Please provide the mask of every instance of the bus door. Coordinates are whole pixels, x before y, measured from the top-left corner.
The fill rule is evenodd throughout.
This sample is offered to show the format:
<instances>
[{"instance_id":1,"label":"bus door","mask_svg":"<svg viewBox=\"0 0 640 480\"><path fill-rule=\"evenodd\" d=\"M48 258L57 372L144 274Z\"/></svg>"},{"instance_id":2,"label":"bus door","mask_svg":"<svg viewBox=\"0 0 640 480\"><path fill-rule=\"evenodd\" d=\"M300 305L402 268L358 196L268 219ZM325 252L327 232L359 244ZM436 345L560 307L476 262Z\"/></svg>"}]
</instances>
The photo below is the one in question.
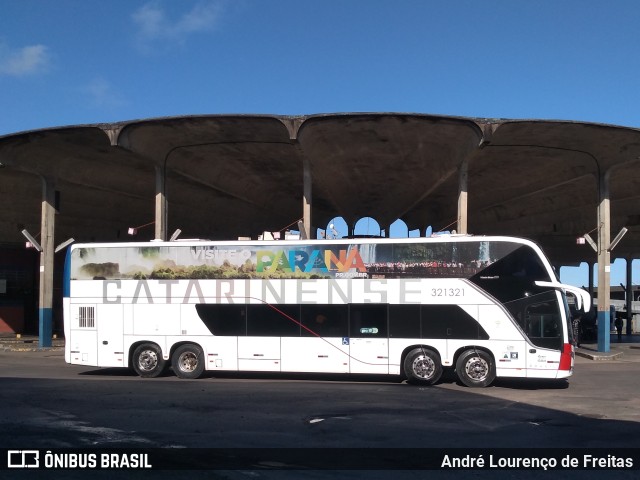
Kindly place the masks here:
<instances>
[{"instance_id":1,"label":"bus door","mask_svg":"<svg viewBox=\"0 0 640 480\"><path fill-rule=\"evenodd\" d=\"M96 317L98 361L98 365L102 367L124 367L124 348L123 325L123 304L103 305L97 305Z\"/></svg>"},{"instance_id":2,"label":"bus door","mask_svg":"<svg viewBox=\"0 0 640 480\"><path fill-rule=\"evenodd\" d=\"M386 304L350 304L349 315L349 329L350 337L343 339L349 343L350 357L350 373L368 373L389 374L389 349L387 321L388 315Z\"/></svg>"},{"instance_id":3,"label":"bus door","mask_svg":"<svg viewBox=\"0 0 640 480\"><path fill-rule=\"evenodd\" d=\"M528 376L535 377L555 378L559 369L564 335L563 322L561 317L555 292L547 292L530 298L537 299L526 306L524 312L525 332L530 342L527 351L527 358L526 363Z\"/></svg>"}]
</instances>

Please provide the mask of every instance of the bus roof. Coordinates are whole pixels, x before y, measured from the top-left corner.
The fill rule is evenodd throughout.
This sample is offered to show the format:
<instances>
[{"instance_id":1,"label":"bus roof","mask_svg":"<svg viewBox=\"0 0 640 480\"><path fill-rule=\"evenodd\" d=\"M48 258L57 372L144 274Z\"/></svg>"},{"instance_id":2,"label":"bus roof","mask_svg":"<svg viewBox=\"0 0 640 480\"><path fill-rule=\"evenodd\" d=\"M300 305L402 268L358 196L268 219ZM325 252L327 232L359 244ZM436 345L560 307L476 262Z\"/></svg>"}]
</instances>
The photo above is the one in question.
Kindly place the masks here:
<instances>
[{"instance_id":1,"label":"bus roof","mask_svg":"<svg viewBox=\"0 0 640 480\"><path fill-rule=\"evenodd\" d=\"M508 242L519 243L538 247L533 241L525 238L505 236L480 236L456 234L442 234L428 237L390 238L355 238L290 240L212 240L190 239L171 241L164 241L154 240L143 242L80 243L73 244L70 249L83 248L151 247L174 247L183 246L187 247L204 246L281 246L330 245L349 244L353 245L362 244L405 244L422 243L477 242L485 241L496 242Z\"/></svg>"}]
</instances>

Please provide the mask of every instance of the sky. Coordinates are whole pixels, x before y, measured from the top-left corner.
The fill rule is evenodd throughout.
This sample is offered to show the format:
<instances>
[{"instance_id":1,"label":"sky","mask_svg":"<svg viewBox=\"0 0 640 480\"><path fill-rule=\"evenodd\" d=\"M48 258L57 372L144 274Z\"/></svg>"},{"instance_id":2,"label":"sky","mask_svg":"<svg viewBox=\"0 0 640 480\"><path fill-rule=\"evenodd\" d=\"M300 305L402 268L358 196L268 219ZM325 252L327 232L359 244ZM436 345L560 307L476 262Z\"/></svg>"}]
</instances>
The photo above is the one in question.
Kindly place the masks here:
<instances>
[{"instance_id":1,"label":"sky","mask_svg":"<svg viewBox=\"0 0 640 480\"><path fill-rule=\"evenodd\" d=\"M0 135L41 128L181 115L248 113L292 115L347 112L401 112L489 118L574 120L640 128L640 27L640 2L633 0L595 1L559 0L314 0L0 0Z\"/></svg>"}]
</instances>

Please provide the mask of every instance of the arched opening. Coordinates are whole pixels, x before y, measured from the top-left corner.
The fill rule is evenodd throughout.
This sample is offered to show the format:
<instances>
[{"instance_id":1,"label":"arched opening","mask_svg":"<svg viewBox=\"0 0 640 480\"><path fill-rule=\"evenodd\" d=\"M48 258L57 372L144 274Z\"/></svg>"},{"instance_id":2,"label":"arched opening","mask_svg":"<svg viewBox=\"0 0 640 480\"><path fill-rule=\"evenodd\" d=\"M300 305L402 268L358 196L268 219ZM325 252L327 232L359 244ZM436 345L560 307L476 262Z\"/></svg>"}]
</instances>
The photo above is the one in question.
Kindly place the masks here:
<instances>
[{"instance_id":1,"label":"arched opening","mask_svg":"<svg viewBox=\"0 0 640 480\"><path fill-rule=\"evenodd\" d=\"M353 230L354 236L375 237L381 237L381 228L379 224L376 220L371 217L364 217L359 220L356 223Z\"/></svg>"}]
</instances>

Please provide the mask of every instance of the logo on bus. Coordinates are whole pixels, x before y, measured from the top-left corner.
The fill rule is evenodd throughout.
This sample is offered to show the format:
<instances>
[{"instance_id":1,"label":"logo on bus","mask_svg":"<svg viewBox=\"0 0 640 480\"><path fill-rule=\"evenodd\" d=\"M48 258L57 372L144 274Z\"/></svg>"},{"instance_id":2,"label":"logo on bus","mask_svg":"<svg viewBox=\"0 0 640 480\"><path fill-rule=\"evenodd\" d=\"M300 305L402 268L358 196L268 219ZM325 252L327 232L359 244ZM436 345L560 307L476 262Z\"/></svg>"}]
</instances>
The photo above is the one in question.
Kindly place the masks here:
<instances>
[{"instance_id":1,"label":"logo on bus","mask_svg":"<svg viewBox=\"0 0 640 480\"><path fill-rule=\"evenodd\" d=\"M318 249L308 252L301 250L282 250L278 251L264 250L260 250L256 252L256 256L257 264L256 268L257 272L274 273L279 270L293 274L296 270L303 272L309 272L316 271L328 273L332 271L343 273L348 272L352 269L357 269L358 272L366 273L366 268L358 250L354 248L349 251L345 250L340 250L337 257L334 252L330 250L320 250Z\"/></svg>"}]
</instances>

